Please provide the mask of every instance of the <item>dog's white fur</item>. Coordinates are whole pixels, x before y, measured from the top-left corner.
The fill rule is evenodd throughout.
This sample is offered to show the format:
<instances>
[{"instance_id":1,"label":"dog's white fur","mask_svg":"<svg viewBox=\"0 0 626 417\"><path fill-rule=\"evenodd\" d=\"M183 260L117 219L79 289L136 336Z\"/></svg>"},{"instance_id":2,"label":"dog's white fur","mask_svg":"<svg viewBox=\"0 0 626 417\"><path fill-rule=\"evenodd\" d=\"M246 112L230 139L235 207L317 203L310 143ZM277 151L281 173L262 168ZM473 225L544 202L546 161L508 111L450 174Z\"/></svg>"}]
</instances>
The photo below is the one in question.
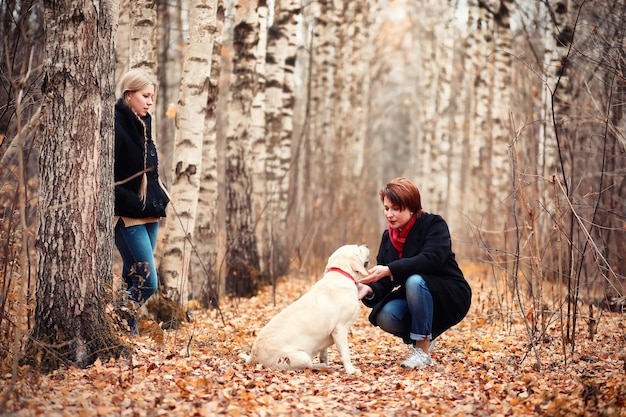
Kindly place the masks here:
<instances>
[{"instance_id":1,"label":"dog's white fur","mask_svg":"<svg viewBox=\"0 0 626 417\"><path fill-rule=\"evenodd\" d=\"M329 258L325 270L324 276L312 286L310 290L271 319L259 333L253 345L250 356L244 356L249 364L260 364L271 369L296 369L324 367L327 362L327 348L334 343L347 373L354 373L355 369L351 362L348 340L348 332L358 316L360 309L356 283L351 279L340 272L330 269L337 268L352 276L356 280L368 274L367 267L369 252L367 245L345 245L336 250ZM312 358L319 354L320 364L314 365Z\"/></svg>"}]
</instances>

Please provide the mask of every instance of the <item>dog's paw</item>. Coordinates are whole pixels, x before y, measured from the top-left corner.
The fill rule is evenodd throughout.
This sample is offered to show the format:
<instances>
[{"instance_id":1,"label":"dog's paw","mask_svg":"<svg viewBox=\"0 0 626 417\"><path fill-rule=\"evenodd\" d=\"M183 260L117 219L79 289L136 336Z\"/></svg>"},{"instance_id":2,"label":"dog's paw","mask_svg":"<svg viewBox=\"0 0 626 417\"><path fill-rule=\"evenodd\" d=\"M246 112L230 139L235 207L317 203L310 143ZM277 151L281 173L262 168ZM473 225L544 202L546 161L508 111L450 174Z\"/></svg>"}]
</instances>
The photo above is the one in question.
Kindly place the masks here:
<instances>
[{"instance_id":1,"label":"dog's paw","mask_svg":"<svg viewBox=\"0 0 626 417\"><path fill-rule=\"evenodd\" d=\"M285 355L286 356L281 356L277 361L277 363L279 366L289 368L291 365L291 361L290 357Z\"/></svg>"},{"instance_id":2,"label":"dog's paw","mask_svg":"<svg viewBox=\"0 0 626 417\"><path fill-rule=\"evenodd\" d=\"M246 363L250 363L250 359L251 359L250 355L243 353L239 353L239 358L244 360Z\"/></svg>"},{"instance_id":3,"label":"dog's paw","mask_svg":"<svg viewBox=\"0 0 626 417\"><path fill-rule=\"evenodd\" d=\"M353 374L357 372L357 370L354 366L350 364L351 365L345 366L345 369L346 373L351 374Z\"/></svg>"}]
</instances>

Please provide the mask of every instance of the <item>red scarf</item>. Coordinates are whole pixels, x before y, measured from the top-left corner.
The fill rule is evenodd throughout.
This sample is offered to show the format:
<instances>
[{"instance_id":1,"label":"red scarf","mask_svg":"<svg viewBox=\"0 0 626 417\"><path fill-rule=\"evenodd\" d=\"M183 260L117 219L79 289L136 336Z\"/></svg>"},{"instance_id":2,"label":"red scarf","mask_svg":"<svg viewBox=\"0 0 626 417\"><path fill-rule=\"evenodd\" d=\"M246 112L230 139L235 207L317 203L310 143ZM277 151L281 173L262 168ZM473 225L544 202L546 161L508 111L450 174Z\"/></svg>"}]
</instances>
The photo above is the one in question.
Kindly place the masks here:
<instances>
[{"instance_id":1,"label":"red scarf","mask_svg":"<svg viewBox=\"0 0 626 417\"><path fill-rule=\"evenodd\" d=\"M410 220L407 223L402 229L401 231L398 229L394 229L390 227L388 229L391 242L394 247L398 253L399 259L402 259L402 254L404 246L406 239L406 237L414 224L418 216L417 214L411 216Z\"/></svg>"}]
</instances>

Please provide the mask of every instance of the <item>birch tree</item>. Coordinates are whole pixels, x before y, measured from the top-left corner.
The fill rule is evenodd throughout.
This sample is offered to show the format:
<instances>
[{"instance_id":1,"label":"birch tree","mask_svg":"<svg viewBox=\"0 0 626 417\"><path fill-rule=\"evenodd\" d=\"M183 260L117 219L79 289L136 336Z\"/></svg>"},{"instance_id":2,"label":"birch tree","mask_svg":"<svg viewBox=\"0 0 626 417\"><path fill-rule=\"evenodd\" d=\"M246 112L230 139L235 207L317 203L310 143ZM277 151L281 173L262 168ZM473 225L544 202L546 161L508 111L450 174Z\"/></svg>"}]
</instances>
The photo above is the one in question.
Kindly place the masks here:
<instances>
[{"instance_id":1,"label":"birch tree","mask_svg":"<svg viewBox=\"0 0 626 417\"><path fill-rule=\"evenodd\" d=\"M435 29L441 16L431 10L430 1L423 4L414 4L411 15L416 23L413 27L412 34L415 44L419 47L418 62L419 74L418 83L415 87L418 91L420 111L416 115L419 128L416 129L415 150L421 157L413 169L403 176L415 177L418 184L420 178L430 178L423 186L419 185L423 193L422 202L423 206L435 211L437 206L437 195L436 191L440 186L439 182L441 177L437 177L434 173L437 169L436 161L433 155L438 153L438 144L435 137L436 133L437 109L438 103L436 92L438 76L434 59L437 47ZM421 16L423 8L428 10L423 19Z\"/></svg>"},{"instance_id":2,"label":"birch tree","mask_svg":"<svg viewBox=\"0 0 626 417\"><path fill-rule=\"evenodd\" d=\"M607 190L602 193L602 205L607 215L608 231L603 239L606 246L604 250L605 256L614 269L610 272L610 283L602 279L605 295L607 300L619 298L618 294L624 295L626 291L626 265L620 261L622 254L626 252L626 239L623 239L623 218L613 210L617 202L626 200L626 177L618 174L623 168L623 156L626 152L626 91L626 84L621 76L626 73L626 28L623 24L626 18L626 6L613 12L610 19L606 19L607 25L605 37L601 37L603 48L596 49L606 58L607 71L604 84L607 92L607 110L604 114L610 114L607 136L608 150L606 170L607 174L606 182L600 181L599 190Z\"/></svg>"},{"instance_id":3,"label":"birch tree","mask_svg":"<svg viewBox=\"0 0 626 417\"><path fill-rule=\"evenodd\" d=\"M319 16L316 23L316 37L317 43L313 52L313 66L317 83L315 87L313 101L316 105L312 110L315 115L315 131L307 138L313 145L312 149L311 184L317 189L315 193L310 193L316 198L311 206L314 214L311 222L315 226L309 238L311 243L323 242L328 245L332 244L329 240L332 236L326 234L325 224L327 220L336 219L340 201L334 197L340 193L340 188L334 186L340 179L341 166L340 155L334 152L334 148L339 142L339 136L337 118L340 87L345 81L343 68L341 68L340 52L342 48L341 39L341 28L344 0L327 0L320 2ZM312 249L315 257L323 258L325 248L319 244Z\"/></svg>"},{"instance_id":4,"label":"birch tree","mask_svg":"<svg viewBox=\"0 0 626 417\"><path fill-rule=\"evenodd\" d=\"M112 62L114 51L112 39L117 22L116 2L101 2L96 5L87 1L77 5L75 1L44 3L45 49L42 117L43 121L42 144L40 163L41 177L38 207L37 252L38 258L35 321L28 357L45 369L54 369L62 363L85 367L94 362L98 356L107 357L118 355L120 343L110 329L104 314L104 277L110 274L112 243L110 238L98 243L98 237L113 235L112 164L113 124L103 118L113 119L112 104L103 103L104 99L112 101L114 66ZM111 219L100 223L103 216Z\"/></svg>"},{"instance_id":5,"label":"birch tree","mask_svg":"<svg viewBox=\"0 0 626 417\"><path fill-rule=\"evenodd\" d=\"M266 144L267 150L265 159L267 200L265 211L267 219L264 233L268 240L268 244L265 250L260 250L261 261L264 261L269 274L274 277L286 274L289 264L289 259L286 242L289 181L289 171L291 160L294 103L295 99L295 66L297 50L296 38L297 34L297 18L300 12L300 0L277 0L274 9L274 19L269 30L266 62L265 66L267 75L265 91Z\"/></svg>"},{"instance_id":6,"label":"birch tree","mask_svg":"<svg viewBox=\"0 0 626 417\"><path fill-rule=\"evenodd\" d=\"M250 115L257 83L257 78L254 66L256 62L255 50L259 37L259 25L257 9L260 3L256 0L242 0L235 7L233 31L234 52L232 65L233 69L227 100L227 108L228 120L226 138L226 222L227 237L226 258L226 293L232 295L244 296L256 293L258 285L259 259L252 215L252 184Z\"/></svg>"},{"instance_id":7,"label":"birch tree","mask_svg":"<svg viewBox=\"0 0 626 417\"><path fill-rule=\"evenodd\" d=\"M469 69L471 68L468 48L471 48L469 39L470 35L466 29L470 25L460 20L456 22L453 16L459 12L459 3L457 2L451 11L450 34L448 38L452 39L451 49L452 59L450 71L450 105L447 118L449 124L450 146L448 157L448 168L446 174L448 178L448 193L445 214L453 237L463 235L464 231L466 204L469 193L466 184L469 168L467 153L469 139L465 133L467 116L466 110L470 93L470 88L472 77ZM469 22L469 8L467 18Z\"/></svg>"},{"instance_id":8,"label":"birch tree","mask_svg":"<svg viewBox=\"0 0 626 417\"><path fill-rule=\"evenodd\" d=\"M465 35L461 53L463 65L459 82L460 91L458 99L461 108L457 113L458 119L457 124L457 134L464 139L460 148L463 161L458 165L460 169L460 177L458 182L461 192L461 203L465 216L475 211L473 193L470 187L473 183L472 179L475 175L477 160L473 145L476 119L474 117L476 105L474 98L474 89L470 87L476 79L478 69L473 58L477 52L477 38L480 34L477 30L477 8L474 0L468 0L467 7L467 18L465 26Z\"/></svg>"},{"instance_id":9,"label":"birch tree","mask_svg":"<svg viewBox=\"0 0 626 417\"><path fill-rule=\"evenodd\" d=\"M342 3L326 0L312 3L306 12L310 23L309 60L307 64L309 89L307 98L306 119L297 159L301 174L297 179L297 188L303 194L297 204L303 209L300 216L294 216L292 226L295 235L303 237L301 241L295 243L303 260L311 256L327 256L326 249L323 244L328 238L324 236L324 220L334 213L333 194L333 181L337 180L337 165L333 159L332 147L336 136L334 115L333 98L337 83L342 82L336 78L337 55L340 49L338 41L338 31L340 7Z\"/></svg>"},{"instance_id":10,"label":"birch tree","mask_svg":"<svg viewBox=\"0 0 626 417\"><path fill-rule=\"evenodd\" d=\"M493 117L494 125L493 150L491 170L494 198L492 198L493 204L498 205L506 199L511 193L511 175L509 153L509 145L512 140L509 127L510 121L509 117L512 110L511 101L511 68L512 64L511 53L512 37L510 19L512 0L499 0L496 4L494 9L496 26L495 31L494 78L494 94ZM502 205L504 213L511 213L510 206ZM505 225L500 223L498 228L505 229Z\"/></svg>"},{"instance_id":11,"label":"birch tree","mask_svg":"<svg viewBox=\"0 0 626 417\"><path fill-rule=\"evenodd\" d=\"M553 7L547 2L542 2L545 7L543 17L547 23L543 28L544 32L544 77L545 82L541 98L542 123L538 143L538 175L544 180L538 183L538 204L539 208L537 225L539 236L545 236L549 240L550 230L555 224L555 214L559 207L559 198L555 198L554 192L556 184L555 180L560 181L568 190L568 179L565 171L563 155L559 142L565 137L564 122L568 114L568 107L571 100L571 92L570 71L568 59L573 33L574 14L577 10L572 2L566 0ZM571 265L569 261L564 261L564 265ZM561 263L555 259L555 264Z\"/></svg>"},{"instance_id":12,"label":"birch tree","mask_svg":"<svg viewBox=\"0 0 626 417\"><path fill-rule=\"evenodd\" d=\"M561 180L567 188L567 179L565 174L558 141L563 138L563 121L567 114L567 108L570 101L571 88L569 74L568 56L571 45L573 30L572 26L573 20L574 5L568 0L553 6L548 2L542 2L544 6L542 19L545 23L544 28L544 87L542 91L542 102L541 107L542 121L538 144L538 152L539 158L538 174L544 181L538 184L539 205L549 216L539 216L538 227L541 235L547 234L554 223L551 217L557 209L553 195L554 185L554 179Z\"/></svg>"},{"instance_id":13,"label":"birch tree","mask_svg":"<svg viewBox=\"0 0 626 417\"><path fill-rule=\"evenodd\" d=\"M268 8L266 2L260 2L257 8L258 30L258 40L254 48L255 62L253 66L256 78L256 84L253 90L252 104L250 110L250 150L252 219L256 236L257 249L259 254L259 274L265 275L267 271L266 254L271 243L266 233L268 220L267 209L269 197L266 187L266 162L267 154L265 109L266 95L265 91L266 81L266 74L265 67L268 33L267 29L268 21Z\"/></svg>"},{"instance_id":14,"label":"birch tree","mask_svg":"<svg viewBox=\"0 0 626 417\"><path fill-rule=\"evenodd\" d=\"M115 79L119 80L123 74L130 69L130 59L129 55L130 51L130 19L131 9L130 0L119 0L119 7L118 28L116 34L116 47L115 51L116 61L116 68Z\"/></svg>"},{"instance_id":15,"label":"birch tree","mask_svg":"<svg viewBox=\"0 0 626 417\"><path fill-rule=\"evenodd\" d=\"M370 84L369 69L369 52L371 48L369 32L370 24L370 8L376 9L377 2L357 0L342 3L343 10L337 11L337 16L342 18L337 29L340 52L337 57L337 68L333 87L334 107L332 121L336 135L332 139L331 149L335 150L332 160L335 167L333 183L336 192L334 213L329 213L328 234L337 240L328 242L332 244L348 241L350 235L363 228L363 218L350 214L358 211L362 199L370 197L365 195L367 188L355 190L354 185L360 183L364 168L365 136L369 109L368 105Z\"/></svg>"},{"instance_id":16,"label":"birch tree","mask_svg":"<svg viewBox=\"0 0 626 417\"><path fill-rule=\"evenodd\" d=\"M510 11L512 4L511 0L484 1L480 0L479 5L494 24L492 32L493 40L493 50L491 54L493 65L493 76L489 90L491 91L490 108L488 115L490 120L492 136L487 138L490 157L490 164L488 170L489 183L488 202L491 212L500 212L500 216L488 216L487 227L492 230L505 230L508 214L511 213L510 205L504 204L511 190L511 173L509 159L509 148L510 136L508 127L511 108L510 97L511 73L511 43L512 37L510 23Z\"/></svg>"},{"instance_id":17,"label":"birch tree","mask_svg":"<svg viewBox=\"0 0 626 417\"><path fill-rule=\"evenodd\" d=\"M434 174L439 179L431 182L441 184L441 189L436 191L433 195L434 209L450 221L451 212L450 201L453 196L459 194L454 188L457 184L451 182L451 173L456 171L460 168L457 164L459 159L454 160L452 156L455 145L454 134L452 130L452 80L454 68L454 39L452 26L454 17L454 12L451 2L433 1L432 6L435 15L439 15L439 20L434 27L436 40L434 61L436 74L436 96L435 101L437 108L437 115L435 121L435 143L438 150L438 155L433 155L432 159L436 165L436 170Z\"/></svg>"},{"instance_id":18,"label":"birch tree","mask_svg":"<svg viewBox=\"0 0 626 417\"><path fill-rule=\"evenodd\" d=\"M129 64L129 68L138 68L146 70L150 74L157 74L157 26L158 22L156 0L133 0L129 2L129 50L128 54Z\"/></svg>"},{"instance_id":19,"label":"birch tree","mask_svg":"<svg viewBox=\"0 0 626 417\"><path fill-rule=\"evenodd\" d=\"M419 144L424 156L418 166L417 179L427 178L422 187L425 207L446 217L450 186L448 172L455 169L450 163L451 146L450 117L451 84L453 62L451 28L453 13L450 2L430 1L422 6L429 10L428 17L416 32L417 42L421 47L421 60L423 68L420 72L421 107L424 114L419 131L419 139L425 142ZM421 9L413 13L418 17L421 13Z\"/></svg>"},{"instance_id":20,"label":"birch tree","mask_svg":"<svg viewBox=\"0 0 626 417\"><path fill-rule=\"evenodd\" d=\"M160 269L160 278L163 296L186 307L188 298L188 276L199 194L202 165L202 152L205 115L208 98L213 41L213 35L216 29L217 1L207 3L203 0L192 0L190 4L189 27L189 37L184 55L183 72L177 118L178 128L174 145L172 182L170 187L171 203L168 207L168 220L163 235L163 245Z\"/></svg>"},{"instance_id":21,"label":"birch tree","mask_svg":"<svg viewBox=\"0 0 626 417\"><path fill-rule=\"evenodd\" d=\"M472 164L471 171L472 172L470 190L486 190L490 185L491 179L487 172L483 170L483 166L490 166L491 162L490 145L489 141L493 134L493 127L490 121L491 110L492 84L488 81L493 78L491 74L493 54L493 15L483 8L474 3L474 12L477 18L474 22L476 26L470 30L476 30L476 46L475 53L472 59L475 77L473 84L474 90L473 100L474 104L472 117L474 121L473 129L470 133L470 160ZM487 195L483 192L479 192L474 195L473 206L475 210L472 214L482 216L488 207Z\"/></svg>"},{"instance_id":22,"label":"birch tree","mask_svg":"<svg viewBox=\"0 0 626 417\"><path fill-rule=\"evenodd\" d=\"M159 160L160 176L167 187L171 179L173 149L176 132L175 118L176 114L176 104L179 98L185 40L183 36L183 11L188 9L182 0L157 0L157 11L159 18L159 23L157 29L157 44L158 60L157 77L159 86L157 99L154 104L154 114L159 116L155 125L155 130L159 139Z\"/></svg>"},{"instance_id":23,"label":"birch tree","mask_svg":"<svg viewBox=\"0 0 626 417\"><path fill-rule=\"evenodd\" d=\"M221 72L223 35L225 16L225 9L223 0L218 0L216 4L216 29L213 39L212 54L205 117L202 150L202 169L198 201L195 232L195 252L191 259L190 288L194 297L202 302L206 306L214 306L218 304L220 295L218 253L218 207L217 203L219 196L217 139L217 104L220 91L220 78Z\"/></svg>"}]
</instances>

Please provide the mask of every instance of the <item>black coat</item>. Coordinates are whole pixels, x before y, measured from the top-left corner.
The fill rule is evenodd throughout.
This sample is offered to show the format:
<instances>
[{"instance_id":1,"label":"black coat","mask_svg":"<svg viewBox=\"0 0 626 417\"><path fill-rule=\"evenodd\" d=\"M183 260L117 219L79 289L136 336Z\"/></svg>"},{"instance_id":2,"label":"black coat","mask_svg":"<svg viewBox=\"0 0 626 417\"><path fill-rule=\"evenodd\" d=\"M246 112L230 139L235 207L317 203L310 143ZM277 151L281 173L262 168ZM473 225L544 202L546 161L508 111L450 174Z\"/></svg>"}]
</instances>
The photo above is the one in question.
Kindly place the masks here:
<instances>
[{"instance_id":1,"label":"black coat","mask_svg":"<svg viewBox=\"0 0 626 417\"><path fill-rule=\"evenodd\" d=\"M371 323L377 326L376 317L381 308L392 299L405 298L405 284L408 277L415 274L421 275L426 282L432 295L434 307L432 329L433 339L462 320L468 312L471 302L471 289L456 261L452 250L449 229L444 219L438 215L423 212L408 233L403 251L403 258L399 259L397 250L393 247L387 229L383 234L377 257L377 264L389 266L393 279L386 277L376 282L369 284L375 293L372 299L363 298L363 303L373 309L369 317Z\"/></svg>"},{"instance_id":2,"label":"black coat","mask_svg":"<svg viewBox=\"0 0 626 417\"><path fill-rule=\"evenodd\" d=\"M122 185L115 185L115 215L132 218L164 217L169 199L161 186L158 176L158 158L156 148L151 135L151 116L148 114L142 118L146 129L135 113L120 99L115 103L115 150L114 177L116 182L125 181ZM142 178L141 171L148 169L147 176L147 189L145 205L141 200L139 194ZM144 146L145 148L145 166L144 163ZM133 179L127 180L135 175Z\"/></svg>"}]
</instances>

